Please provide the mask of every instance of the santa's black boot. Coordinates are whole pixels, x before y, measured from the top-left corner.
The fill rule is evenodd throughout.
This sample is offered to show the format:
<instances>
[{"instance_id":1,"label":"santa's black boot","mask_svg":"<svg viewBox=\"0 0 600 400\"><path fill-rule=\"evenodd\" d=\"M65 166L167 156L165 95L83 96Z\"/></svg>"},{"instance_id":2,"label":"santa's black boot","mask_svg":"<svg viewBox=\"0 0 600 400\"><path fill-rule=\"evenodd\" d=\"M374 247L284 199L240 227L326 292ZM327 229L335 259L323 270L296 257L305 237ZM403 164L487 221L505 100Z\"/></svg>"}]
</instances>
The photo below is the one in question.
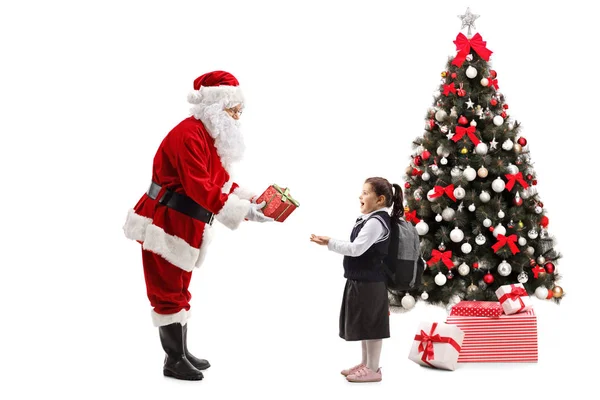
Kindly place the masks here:
<instances>
[{"instance_id":1,"label":"santa's black boot","mask_svg":"<svg viewBox=\"0 0 600 400\"><path fill-rule=\"evenodd\" d=\"M199 359L194 356L188 351L187 346L187 323L183 327L183 332L184 348L186 357L191 364L198 370L205 370L210 367L210 363L204 359Z\"/></svg>"},{"instance_id":2,"label":"santa's black boot","mask_svg":"<svg viewBox=\"0 0 600 400\"><path fill-rule=\"evenodd\" d=\"M162 346L166 354L163 370L163 375L182 380L199 380L203 379L203 375L201 371L195 368L186 357L185 353L184 336L183 326L179 323L175 323L168 325L159 327L159 333Z\"/></svg>"}]
</instances>

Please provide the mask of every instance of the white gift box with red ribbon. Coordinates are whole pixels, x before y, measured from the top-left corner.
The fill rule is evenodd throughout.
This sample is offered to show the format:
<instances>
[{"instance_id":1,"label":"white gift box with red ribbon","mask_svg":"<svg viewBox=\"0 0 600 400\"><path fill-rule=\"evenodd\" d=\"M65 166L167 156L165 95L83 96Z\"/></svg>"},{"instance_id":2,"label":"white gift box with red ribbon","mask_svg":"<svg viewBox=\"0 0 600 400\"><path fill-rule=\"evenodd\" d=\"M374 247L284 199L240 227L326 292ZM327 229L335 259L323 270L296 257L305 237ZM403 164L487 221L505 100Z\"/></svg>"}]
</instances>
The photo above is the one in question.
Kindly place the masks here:
<instances>
[{"instance_id":1,"label":"white gift box with red ribbon","mask_svg":"<svg viewBox=\"0 0 600 400\"><path fill-rule=\"evenodd\" d=\"M509 315L528 311L533 309L533 303L530 297L521 283L516 284L504 285L498 288L495 293L502 305L505 314Z\"/></svg>"},{"instance_id":2,"label":"white gift box with red ribbon","mask_svg":"<svg viewBox=\"0 0 600 400\"><path fill-rule=\"evenodd\" d=\"M433 322L422 322L419 326L418 332L415 336L408 358L416 363L421 365L440 369L451 370L455 370L464 337L464 332L456 326L443 323Z\"/></svg>"}]
</instances>

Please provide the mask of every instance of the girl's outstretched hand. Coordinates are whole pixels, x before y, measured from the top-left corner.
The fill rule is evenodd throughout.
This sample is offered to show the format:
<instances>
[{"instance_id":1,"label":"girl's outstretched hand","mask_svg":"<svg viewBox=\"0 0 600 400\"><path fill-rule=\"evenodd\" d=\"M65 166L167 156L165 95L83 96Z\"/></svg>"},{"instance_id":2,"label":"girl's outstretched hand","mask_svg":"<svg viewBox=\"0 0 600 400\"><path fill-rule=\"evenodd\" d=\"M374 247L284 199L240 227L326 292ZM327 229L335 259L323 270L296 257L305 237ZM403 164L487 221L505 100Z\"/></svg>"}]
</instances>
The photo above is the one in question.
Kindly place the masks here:
<instances>
[{"instance_id":1,"label":"girl's outstretched hand","mask_svg":"<svg viewBox=\"0 0 600 400\"><path fill-rule=\"evenodd\" d=\"M311 233L310 241L316 243L320 245L327 245L329 242L330 238L326 236L319 236L312 234Z\"/></svg>"}]
</instances>

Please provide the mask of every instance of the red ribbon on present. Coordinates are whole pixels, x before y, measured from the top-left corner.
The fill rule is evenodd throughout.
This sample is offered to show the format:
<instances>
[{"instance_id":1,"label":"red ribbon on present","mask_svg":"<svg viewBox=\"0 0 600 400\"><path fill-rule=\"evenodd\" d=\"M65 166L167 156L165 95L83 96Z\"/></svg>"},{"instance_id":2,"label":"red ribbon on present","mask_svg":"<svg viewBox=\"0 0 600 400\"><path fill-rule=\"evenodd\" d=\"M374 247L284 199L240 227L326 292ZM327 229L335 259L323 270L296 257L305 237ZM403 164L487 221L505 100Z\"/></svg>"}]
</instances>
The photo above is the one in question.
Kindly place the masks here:
<instances>
[{"instance_id":1,"label":"red ribbon on present","mask_svg":"<svg viewBox=\"0 0 600 400\"><path fill-rule=\"evenodd\" d=\"M521 251L518 248L515 243L517 240L517 235L513 234L509 236L505 236L501 234L497 235L498 242L494 245L492 247L495 253L497 253L499 249L503 247L508 244L509 247L513 255Z\"/></svg>"},{"instance_id":2,"label":"red ribbon on present","mask_svg":"<svg viewBox=\"0 0 600 400\"><path fill-rule=\"evenodd\" d=\"M528 188L529 186L527 183L523 178L522 172L518 172L517 174L505 174L505 176L508 180L508 181L506 185L506 189L510 191L513 187L516 182L520 183L523 188Z\"/></svg>"},{"instance_id":3,"label":"red ribbon on present","mask_svg":"<svg viewBox=\"0 0 600 400\"><path fill-rule=\"evenodd\" d=\"M415 224L419 223L420 221L420 220L416 215L416 210L415 210L405 213L405 218L407 222L412 222Z\"/></svg>"},{"instance_id":4,"label":"red ribbon on present","mask_svg":"<svg viewBox=\"0 0 600 400\"><path fill-rule=\"evenodd\" d=\"M446 251L442 253L442 252L436 249L432 249L432 258L427 262L428 266L430 266L440 261L440 260L449 268L453 268L454 264L451 260L452 255L452 251Z\"/></svg>"},{"instance_id":5,"label":"red ribbon on present","mask_svg":"<svg viewBox=\"0 0 600 400\"><path fill-rule=\"evenodd\" d=\"M482 38L480 34L476 33L470 40L463 34L459 33L455 41L453 42L456 46L458 52L453 61L452 64L460 68L472 48L480 57L486 61L489 61L489 58L493 52L485 47L486 43Z\"/></svg>"},{"instance_id":6,"label":"red ribbon on present","mask_svg":"<svg viewBox=\"0 0 600 400\"><path fill-rule=\"evenodd\" d=\"M505 301L509 299L514 301L519 300L521 306L520 307L519 311L523 310L525 307L525 305L521 297L522 296L527 296L527 293L524 288L520 287L516 287L515 284L511 284L511 291L508 293L506 293L499 299L500 303L504 303Z\"/></svg>"},{"instance_id":7,"label":"red ribbon on present","mask_svg":"<svg viewBox=\"0 0 600 400\"><path fill-rule=\"evenodd\" d=\"M475 145L479 145L480 141L475 134L476 128L475 126L470 126L466 128L464 127L457 126L456 128L456 132L452 137L451 141L452 139L455 143L456 142L462 138L466 133L471 140Z\"/></svg>"},{"instance_id":8,"label":"red ribbon on present","mask_svg":"<svg viewBox=\"0 0 600 400\"><path fill-rule=\"evenodd\" d=\"M449 198L456 202L457 201L454 195L454 186L455 185L451 184L445 187L445 188L441 186L434 186L434 194L431 195L430 198L434 198L441 197L445 192Z\"/></svg>"},{"instance_id":9,"label":"red ribbon on present","mask_svg":"<svg viewBox=\"0 0 600 400\"><path fill-rule=\"evenodd\" d=\"M461 347L453 338L449 337L443 337L438 334L434 334L434 332L437 327L438 323L433 323L429 334L422 330L421 330L420 334L415 335L414 340L419 341L418 352L423 354L421 360L428 365L434 367L427 360L434 360L434 343L447 343L454 347L460 353Z\"/></svg>"},{"instance_id":10,"label":"red ribbon on present","mask_svg":"<svg viewBox=\"0 0 600 400\"><path fill-rule=\"evenodd\" d=\"M456 93L456 90L454 82L452 82L452 83L448 85L444 84L443 87L443 93L446 97L450 93Z\"/></svg>"}]
</instances>

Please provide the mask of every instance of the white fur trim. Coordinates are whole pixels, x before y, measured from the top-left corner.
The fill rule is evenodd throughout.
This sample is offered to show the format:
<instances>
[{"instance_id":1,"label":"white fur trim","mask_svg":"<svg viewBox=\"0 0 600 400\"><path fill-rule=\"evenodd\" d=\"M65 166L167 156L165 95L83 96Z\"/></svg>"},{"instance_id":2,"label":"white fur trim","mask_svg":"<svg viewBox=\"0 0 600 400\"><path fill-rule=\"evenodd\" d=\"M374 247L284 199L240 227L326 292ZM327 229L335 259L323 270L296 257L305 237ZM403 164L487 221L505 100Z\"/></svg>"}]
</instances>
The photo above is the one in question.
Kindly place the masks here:
<instances>
[{"instance_id":1,"label":"white fur trim","mask_svg":"<svg viewBox=\"0 0 600 400\"><path fill-rule=\"evenodd\" d=\"M152 219L136 214L134 210L130 209L127 216L126 221L123 227L124 232L126 237L132 240L144 241L146 229L152 223Z\"/></svg>"},{"instance_id":2,"label":"white fur trim","mask_svg":"<svg viewBox=\"0 0 600 400\"><path fill-rule=\"evenodd\" d=\"M194 268L199 256L199 249L191 246L184 240L176 236L168 234L161 228L155 225L149 224L146 230L145 237L143 244L143 248L153 252L161 256L174 265L186 271L190 271Z\"/></svg>"},{"instance_id":3,"label":"white fur trim","mask_svg":"<svg viewBox=\"0 0 600 400\"><path fill-rule=\"evenodd\" d=\"M198 104L202 103L207 105L217 103L221 103L228 107L232 107L238 104L244 104L244 96L239 86L214 86L210 87L200 87L200 90L192 90L188 95L187 99L190 104Z\"/></svg>"},{"instance_id":4,"label":"white fur trim","mask_svg":"<svg viewBox=\"0 0 600 400\"><path fill-rule=\"evenodd\" d=\"M240 199L236 194L230 194L226 202L221 210L214 216L217 220L230 229L235 230L245 218L250 208L250 203L248 200Z\"/></svg>"},{"instance_id":5,"label":"white fur trim","mask_svg":"<svg viewBox=\"0 0 600 400\"><path fill-rule=\"evenodd\" d=\"M211 225L205 225L205 229L204 229L202 242L200 246L199 253L197 260L194 267L198 268L202 265L206 257L207 249L213 238L212 227Z\"/></svg>"},{"instance_id":6,"label":"white fur trim","mask_svg":"<svg viewBox=\"0 0 600 400\"><path fill-rule=\"evenodd\" d=\"M222 193L229 194L230 191L232 186L233 186L233 181L227 181L223 186L221 190Z\"/></svg>"},{"instance_id":7,"label":"white fur trim","mask_svg":"<svg viewBox=\"0 0 600 400\"><path fill-rule=\"evenodd\" d=\"M241 199L251 200L254 197L258 197L255 193L249 190L245 189L241 187L237 187L233 192L235 194Z\"/></svg>"},{"instance_id":8,"label":"white fur trim","mask_svg":"<svg viewBox=\"0 0 600 400\"><path fill-rule=\"evenodd\" d=\"M151 313L152 321L154 326L157 327L169 325L173 323L179 323L185 325L187 321L191 316L191 310L189 311L183 309L178 312L173 314L159 314L152 310Z\"/></svg>"}]
</instances>

